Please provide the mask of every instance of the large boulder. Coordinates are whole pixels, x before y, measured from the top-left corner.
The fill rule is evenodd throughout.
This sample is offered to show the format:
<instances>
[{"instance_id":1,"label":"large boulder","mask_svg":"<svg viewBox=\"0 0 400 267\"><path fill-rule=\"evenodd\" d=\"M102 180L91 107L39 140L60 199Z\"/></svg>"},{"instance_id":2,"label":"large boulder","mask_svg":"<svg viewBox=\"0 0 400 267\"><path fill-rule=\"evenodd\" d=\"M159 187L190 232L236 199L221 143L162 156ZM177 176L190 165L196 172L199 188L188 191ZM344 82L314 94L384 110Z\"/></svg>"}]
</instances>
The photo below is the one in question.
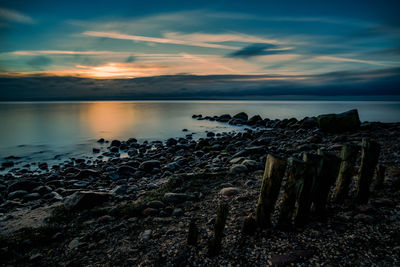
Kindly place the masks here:
<instances>
[{"instance_id":1,"label":"large boulder","mask_svg":"<svg viewBox=\"0 0 400 267\"><path fill-rule=\"evenodd\" d=\"M336 133L340 132L353 131L359 129L361 123L359 117L357 109L353 109L343 113L337 114L329 114L321 115L317 117L317 122L320 129L327 132L334 132Z\"/></svg>"},{"instance_id":2,"label":"large boulder","mask_svg":"<svg viewBox=\"0 0 400 267\"><path fill-rule=\"evenodd\" d=\"M139 169L146 171L150 171L154 169L155 168L160 168L160 161L156 160L147 160L149 161L145 161L140 164Z\"/></svg>"},{"instance_id":3,"label":"large boulder","mask_svg":"<svg viewBox=\"0 0 400 267\"><path fill-rule=\"evenodd\" d=\"M248 116L245 112L241 112L233 116L234 119L237 119L241 120L246 121L248 120Z\"/></svg>"},{"instance_id":4,"label":"large boulder","mask_svg":"<svg viewBox=\"0 0 400 267\"><path fill-rule=\"evenodd\" d=\"M68 210L75 210L77 211L81 210L90 209L96 206L100 205L109 200L111 195L107 193L103 192L85 191L79 191L81 192L76 192L64 199L64 207Z\"/></svg>"}]
</instances>

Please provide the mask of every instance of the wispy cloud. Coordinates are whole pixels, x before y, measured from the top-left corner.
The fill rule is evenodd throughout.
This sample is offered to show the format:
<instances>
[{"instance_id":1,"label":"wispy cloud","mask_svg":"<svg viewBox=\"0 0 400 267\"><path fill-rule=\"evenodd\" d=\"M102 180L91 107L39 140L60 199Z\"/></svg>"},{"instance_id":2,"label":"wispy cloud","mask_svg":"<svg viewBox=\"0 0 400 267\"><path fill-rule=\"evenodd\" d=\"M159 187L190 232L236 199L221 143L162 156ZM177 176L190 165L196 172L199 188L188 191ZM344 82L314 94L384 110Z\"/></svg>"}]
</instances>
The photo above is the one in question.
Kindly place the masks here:
<instances>
[{"instance_id":1,"label":"wispy cloud","mask_svg":"<svg viewBox=\"0 0 400 267\"><path fill-rule=\"evenodd\" d=\"M29 24L34 24L35 22L35 20L31 17L15 10L3 8L0 8L0 19L12 22L22 23Z\"/></svg>"},{"instance_id":2,"label":"wispy cloud","mask_svg":"<svg viewBox=\"0 0 400 267\"><path fill-rule=\"evenodd\" d=\"M115 32L108 32L90 31L86 31L82 34L86 36L107 38L124 40L141 41L146 42L166 44L174 44L200 47L225 49L234 50L239 48L237 47L225 45L202 42L193 41L181 40L166 38L149 37L145 36L135 35L124 34Z\"/></svg>"},{"instance_id":3,"label":"wispy cloud","mask_svg":"<svg viewBox=\"0 0 400 267\"><path fill-rule=\"evenodd\" d=\"M257 43L259 44L253 44L233 53L232 53L228 56L235 57L248 58L250 57L266 55L271 55L289 51L291 50L290 46L289 48L281 48L276 46L276 45L267 44L263 44Z\"/></svg>"},{"instance_id":4,"label":"wispy cloud","mask_svg":"<svg viewBox=\"0 0 400 267\"><path fill-rule=\"evenodd\" d=\"M127 55L130 53L128 52L105 51L79 51L59 50L22 50L18 51L14 51L8 54L19 55L31 56L40 55L111 55Z\"/></svg>"}]
</instances>

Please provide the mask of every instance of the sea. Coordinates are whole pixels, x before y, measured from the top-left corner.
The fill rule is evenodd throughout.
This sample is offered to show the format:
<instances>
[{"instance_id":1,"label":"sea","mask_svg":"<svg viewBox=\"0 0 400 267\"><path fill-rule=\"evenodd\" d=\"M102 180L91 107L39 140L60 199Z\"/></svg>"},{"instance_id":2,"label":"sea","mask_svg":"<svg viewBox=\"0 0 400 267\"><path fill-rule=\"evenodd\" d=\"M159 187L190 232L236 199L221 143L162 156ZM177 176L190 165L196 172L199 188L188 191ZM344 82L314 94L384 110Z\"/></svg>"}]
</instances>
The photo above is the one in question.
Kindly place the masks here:
<instances>
[{"instance_id":1,"label":"sea","mask_svg":"<svg viewBox=\"0 0 400 267\"><path fill-rule=\"evenodd\" d=\"M380 101L76 101L70 102L0 102L0 163L11 159L16 161L20 164L35 162L55 162L78 157L88 158L94 155L92 151L95 146L105 152L107 144L100 144L96 141L101 138L108 140L126 140L130 138L136 138L139 142L159 140L163 141L172 137L183 137L188 134L192 134L194 140L205 136L207 131L217 133L242 131L247 127L241 126L234 126L214 121L192 119L192 114L201 114L205 116L228 114L233 115L242 111L247 113L250 117L257 114L264 118L276 119L293 118L301 119L307 116L316 116L321 114L342 112L352 109L358 109L361 121L400 122L400 102Z\"/></svg>"}]
</instances>

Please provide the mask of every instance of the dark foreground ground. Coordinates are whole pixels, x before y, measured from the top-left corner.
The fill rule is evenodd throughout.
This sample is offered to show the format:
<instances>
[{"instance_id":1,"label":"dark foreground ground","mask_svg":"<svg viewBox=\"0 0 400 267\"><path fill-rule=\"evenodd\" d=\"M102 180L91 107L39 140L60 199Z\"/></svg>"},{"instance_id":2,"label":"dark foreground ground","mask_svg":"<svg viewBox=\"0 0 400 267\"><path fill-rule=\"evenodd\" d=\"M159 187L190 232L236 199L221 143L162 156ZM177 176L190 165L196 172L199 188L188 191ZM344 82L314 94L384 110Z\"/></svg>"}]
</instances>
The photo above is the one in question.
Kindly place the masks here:
<instances>
[{"instance_id":1,"label":"dark foreground ground","mask_svg":"<svg viewBox=\"0 0 400 267\"><path fill-rule=\"evenodd\" d=\"M171 139L164 143L159 142L138 144L134 138L124 142L113 141L108 156L112 157L108 162L97 159L90 161L75 159L56 166L41 165L43 174L34 174L25 168L12 169L5 175L0 176L0 263L5 266L259 266L277 265L320 266L400 266L400 124L363 123L360 129L352 129L340 134L322 132L311 118L299 122L294 120L272 121L256 121L257 127L242 133L215 136L210 132L209 138L193 141L190 135L179 140ZM353 200L354 188L352 183L349 199L341 205L329 202L327 216L324 220L311 219L307 225L289 232L279 230L274 227L267 230L257 229L254 235L242 235L241 228L246 217L254 214L261 183L267 153L278 154L285 158L292 156L300 158L303 152L313 153L319 148L339 154L343 143L360 144L362 137L376 139L382 147L379 162L387 167L385 185L380 189L371 188L372 195L368 205L356 205ZM230 207L220 254L215 257L207 257L207 243L213 231L216 209L219 203L228 203ZM198 246L187 246L188 227L191 220L195 220L199 231ZM275 225L283 192L278 199L273 219ZM130 157L121 159L117 154L122 150L127 151ZM360 162L359 158L354 170L356 175Z\"/></svg>"}]
</instances>

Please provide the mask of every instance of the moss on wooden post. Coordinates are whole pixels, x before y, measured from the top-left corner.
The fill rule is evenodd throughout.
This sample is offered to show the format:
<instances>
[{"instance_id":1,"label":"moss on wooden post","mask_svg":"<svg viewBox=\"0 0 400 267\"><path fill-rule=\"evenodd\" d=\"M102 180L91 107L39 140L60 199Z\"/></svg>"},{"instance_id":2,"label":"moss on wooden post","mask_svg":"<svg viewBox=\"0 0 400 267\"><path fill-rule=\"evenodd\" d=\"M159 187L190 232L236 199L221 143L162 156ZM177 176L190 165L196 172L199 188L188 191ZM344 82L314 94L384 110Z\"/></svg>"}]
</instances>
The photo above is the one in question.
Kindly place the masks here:
<instances>
[{"instance_id":1,"label":"moss on wooden post","mask_svg":"<svg viewBox=\"0 0 400 267\"><path fill-rule=\"evenodd\" d=\"M376 141L372 140L368 140L367 138L363 138L362 143L362 148L361 165L359 171L358 177L357 192L356 198L358 203L364 204L368 202L370 193L370 187L373 177L376 166L378 162L380 147Z\"/></svg>"},{"instance_id":2,"label":"moss on wooden post","mask_svg":"<svg viewBox=\"0 0 400 267\"><path fill-rule=\"evenodd\" d=\"M294 158L288 158L288 176L284 191L283 200L281 206L280 213L278 221L278 227L287 230L292 228L292 219L295 207L296 199L300 192L304 182L306 173L306 164L304 161L298 160Z\"/></svg>"},{"instance_id":3,"label":"moss on wooden post","mask_svg":"<svg viewBox=\"0 0 400 267\"><path fill-rule=\"evenodd\" d=\"M256 210L256 221L258 226L262 228L266 228L270 227L271 223L271 214L274 209L275 203L279 194L280 189L283 177L285 172L286 166L286 160L280 158L276 156L269 154L266 161L264 174Z\"/></svg>"},{"instance_id":4,"label":"moss on wooden post","mask_svg":"<svg viewBox=\"0 0 400 267\"><path fill-rule=\"evenodd\" d=\"M318 179L318 175L320 171L322 163L322 156L319 155L306 153L303 157L303 160L306 164L306 172L304 176L303 185L297 199L298 205L295 215L294 221L296 226L302 226L307 222L309 218L315 185L317 184Z\"/></svg>"},{"instance_id":5,"label":"moss on wooden post","mask_svg":"<svg viewBox=\"0 0 400 267\"><path fill-rule=\"evenodd\" d=\"M318 180L314 187L313 191L312 210L314 214L321 217L325 217L326 207L327 202L330 190L331 187L335 184L337 176L339 171L341 160L335 154L320 150L318 150L318 155L322 156L323 160L321 168L318 175Z\"/></svg>"},{"instance_id":6,"label":"moss on wooden post","mask_svg":"<svg viewBox=\"0 0 400 267\"><path fill-rule=\"evenodd\" d=\"M224 229L227 217L229 212L229 208L228 204L222 204L218 206L217 211L217 217L214 226L214 235L208 244L208 254L210 257L215 256L219 253L221 249L221 245Z\"/></svg>"},{"instance_id":7,"label":"moss on wooden post","mask_svg":"<svg viewBox=\"0 0 400 267\"><path fill-rule=\"evenodd\" d=\"M334 197L334 201L339 203L343 202L348 195L349 188L351 181L351 179L354 173L354 166L357 158L357 154L359 150L359 146L352 144L343 145L341 152L341 162L337 181L335 189Z\"/></svg>"}]
</instances>

